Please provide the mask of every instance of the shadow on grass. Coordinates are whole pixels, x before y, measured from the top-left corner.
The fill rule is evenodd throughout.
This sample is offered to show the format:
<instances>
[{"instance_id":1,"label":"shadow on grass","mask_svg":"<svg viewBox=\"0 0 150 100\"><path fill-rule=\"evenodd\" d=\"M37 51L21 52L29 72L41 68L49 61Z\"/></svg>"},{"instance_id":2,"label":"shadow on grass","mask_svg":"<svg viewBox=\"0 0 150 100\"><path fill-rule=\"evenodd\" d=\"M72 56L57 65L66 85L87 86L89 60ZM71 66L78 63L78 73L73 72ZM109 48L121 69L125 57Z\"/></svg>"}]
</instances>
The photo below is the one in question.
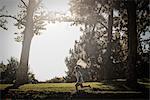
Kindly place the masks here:
<instances>
[{"instance_id":1,"label":"shadow on grass","mask_svg":"<svg viewBox=\"0 0 150 100\"><path fill-rule=\"evenodd\" d=\"M129 89L129 88L125 86L125 80L107 80L100 82L103 84L95 84L100 87L99 88L98 90L107 91L127 91L128 89L128 91L132 89Z\"/></svg>"}]
</instances>

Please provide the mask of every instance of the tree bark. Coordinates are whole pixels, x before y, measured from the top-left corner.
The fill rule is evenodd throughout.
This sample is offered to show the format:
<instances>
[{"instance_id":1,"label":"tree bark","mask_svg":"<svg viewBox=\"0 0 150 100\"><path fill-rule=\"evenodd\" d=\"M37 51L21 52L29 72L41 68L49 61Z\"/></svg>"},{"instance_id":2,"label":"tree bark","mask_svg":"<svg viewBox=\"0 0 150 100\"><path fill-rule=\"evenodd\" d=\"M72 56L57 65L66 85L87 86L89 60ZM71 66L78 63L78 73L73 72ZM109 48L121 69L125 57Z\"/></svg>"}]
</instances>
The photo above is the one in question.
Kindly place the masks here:
<instances>
[{"instance_id":1,"label":"tree bark","mask_svg":"<svg viewBox=\"0 0 150 100\"><path fill-rule=\"evenodd\" d=\"M127 1L127 5L128 21L128 59L127 74L127 83L129 86L134 88L136 86L137 82L136 67L137 51L137 38L136 23L136 4L134 0L129 0Z\"/></svg>"},{"instance_id":2,"label":"tree bark","mask_svg":"<svg viewBox=\"0 0 150 100\"><path fill-rule=\"evenodd\" d=\"M22 45L22 49L20 61L20 64L17 71L16 76L16 81L15 85L18 86L24 84L28 82L28 74L27 76L28 71L28 67L29 55L31 42L34 34L33 31L33 15L36 3L36 1L34 0L29 0L29 4L27 8L27 12L26 21L24 33L24 39Z\"/></svg>"},{"instance_id":3,"label":"tree bark","mask_svg":"<svg viewBox=\"0 0 150 100\"><path fill-rule=\"evenodd\" d=\"M114 8L110 7L110 10L108 18L108 41L107 46L106 57L105 61L106 60L105 64L104 73L104 79L106 80L110 80L112 77L112 68L111 57L110 59L111 55L111 46L112 34L113 20L113 9Z\"/></svg>"}]
</instances>

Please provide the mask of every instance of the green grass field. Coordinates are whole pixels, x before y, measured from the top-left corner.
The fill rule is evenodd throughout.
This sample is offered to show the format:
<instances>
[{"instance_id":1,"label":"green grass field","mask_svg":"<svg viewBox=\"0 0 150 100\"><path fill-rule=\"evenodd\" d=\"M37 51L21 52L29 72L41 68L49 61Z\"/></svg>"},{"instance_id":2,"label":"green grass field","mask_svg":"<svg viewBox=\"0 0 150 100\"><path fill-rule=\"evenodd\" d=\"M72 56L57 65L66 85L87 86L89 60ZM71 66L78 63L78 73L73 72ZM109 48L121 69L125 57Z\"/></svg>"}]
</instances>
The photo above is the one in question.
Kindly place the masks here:
<instances>
[{"instance_id":1,"label":"green grass field","mask_svg":"<svg viewBox=\"0 0 150 100\"><path fill-rule=\"evenodd\" d=\"M11 84L0 84L0 90L3 90L7 87L13 85Z\"/></svg>"},{"instance_id":2,"label":"green grass field","mask_svg":"<svg viewBox=\"0 0 150 100\"><path fill-rule=\"evenodd\" d=\"M75 83L40 83L36 84L26 84L21 86L17 89L15 90L20 91L27 91L25 92L30 91L47 91L62 92L71 92L75 90ZM122 86L125 85L121 82L122 83L118 82L113 82L109 83L103 82L87 82L82 85L90 85L92 88L103 91L111 91L122 90L126 90L126 88ZM0 90L4 90L7 87L13 85L11 84L0 84ZM150 83L147 83L139 82L140 84L145 86L146 88L150 88ZM80 87L79 88L80 90Z\"/></svg>"},{"instance_id":3,"label":"green grass field","mask_svg":"<svg viewBox=\"0 0 150 100\"><path fill-rule=\"evenodd\" d=\"M28 90L43 91L48 91L63 92L71 92L75 90L75 83L45 83L41 84L30 84L24 85L20 87L19 86L19 90L28 91ZM103 90L115 90L115 87L108 85L102 84L104 83L93 82L89 82L87 83L82 84L85 85L91 85L92 88L97 88Z\"/></svg>"},{"instance_id":4,"label":"green grass field","mask_svg":"<svg viewBox=\"0 0 150 100\"><path fill-rule=\"evenodd\" d=\"M71 92L75 90L75 83L40 83L38 84L26 84L19 87L20 88L16 90L19 91L24 91L28 92L26 91L32 91L30 90L35 91L48 91L63 92ZM82 84L85 85L89 85L93 88L99 89L102 90L115 90L116 88L116 87L109 85L103 84L105 83L93 82L89 82ZM2 90L8 86L11 86L11 84L0 84L0 90ZM79 88L80 90L80 87Z\"/></svg>"},{"instance_id":5,"label":"green grass field","mask_svg":"<svg viewBox=\"0 0 150 100\"><path fill-rule=\"evenodd\" d=\"M75 92L75 83L46 83L30 84L26 84L21 86L17 89L10 89L9 92L4 92L3 90L7 87L13 85L11 84L0 84L0 89L2 98L4 99L8 98L19 99L25 99L23 98L30 99L42 99L55 98L57 97L66 99L67 98L77 98L84 97L81 95L85 95L83 96L88 98L91 97L95 96L93 97L112 98L134 98L145 97L145 95L143 96L142 92L139 92L128 90L129 89L124 87L124 82L117 81L113 81L111 82L87 82L82 85L89 85L92 87L90 88L85 88L84 90L79 88L79 93ZM144 87L148 88L150 87L150 83L145 83L141 82L140 84L146 86ZM148 98L147 96L146 98Z\"/></svg>"}]
</instances>

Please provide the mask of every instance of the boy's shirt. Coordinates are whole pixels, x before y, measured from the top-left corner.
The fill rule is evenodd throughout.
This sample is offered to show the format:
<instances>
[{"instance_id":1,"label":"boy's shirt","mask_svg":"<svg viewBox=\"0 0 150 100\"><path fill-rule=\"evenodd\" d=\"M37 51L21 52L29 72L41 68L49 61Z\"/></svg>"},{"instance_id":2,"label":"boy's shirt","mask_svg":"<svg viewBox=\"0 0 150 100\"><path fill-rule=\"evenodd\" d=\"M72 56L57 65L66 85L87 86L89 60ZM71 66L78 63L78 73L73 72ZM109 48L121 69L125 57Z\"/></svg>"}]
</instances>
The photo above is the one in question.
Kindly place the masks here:
<instances>
[{"instance_id":1,"label":"boy's shirt","mask_svg":"<svg viewBox=\"0 0 150 100\"><path fill-rule=\"evenodd\" d=\"M83 82L83 77L80 71L76 71L75 74L77 80L77 84L79 82L83 83L84 81Z\"/></svg>"}]
</instances>

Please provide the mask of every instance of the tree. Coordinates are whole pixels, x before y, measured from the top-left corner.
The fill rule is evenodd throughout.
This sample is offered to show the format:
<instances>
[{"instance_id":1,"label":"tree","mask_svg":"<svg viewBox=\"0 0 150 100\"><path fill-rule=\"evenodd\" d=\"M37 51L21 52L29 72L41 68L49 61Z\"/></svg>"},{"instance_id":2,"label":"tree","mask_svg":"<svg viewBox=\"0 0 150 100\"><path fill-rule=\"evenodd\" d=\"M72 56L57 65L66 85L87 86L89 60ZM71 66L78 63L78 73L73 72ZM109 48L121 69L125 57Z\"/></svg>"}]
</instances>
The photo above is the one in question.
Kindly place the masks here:
<instances>
[{"instance_id":1,"label":"tree","mask_svg":"<svg viewBox=\"0 0 150 100\"><path fill-rule=\"evenodd\" d=\"M16 71L18 67L19 63L17 59L13 57L12 57L6 61L8 61L8 63L9 64L5 65L2 63L1 62L1 67L0 68L4 70L1 71L1 78L2 82L6 83L10 83L9 84L14 82L16 79Z\"/></svg>"},{"instance_id":2,"label":"tree","mask_svg":"<svg viewBox=\"0 0 150 100\"><path fill-rule=\"evenodd\" d=\"M31 73L33 72L28 72L28 82L31 83L35 84L39 82L38 81L35 77L35 74Z\"/></svg>"},{"instance_id":3,"label":"tree","mask_svg":"<svg viewBox=\"0 0 150 100\"><path fill-rule=\"evenodd\" d=\"M2 61L0 64L0 74L1 76L0 77L1 83L6 83L9 84L7 83L11 84L15 83L16 79L16 73L19 66L19 62L16 58L12 57L6 61L9 63L5 65ZM35 78L34 74L33 73L28 71L28 84L29 82L33 83L37 83L38 82Z\"/></svg>"},{"instance_id":4,"label":"tree","mask_svg":"<svg viewBox=\"0 0 150 100\"><path fill-rule=\"evenodd\" d=\"M144 35L149 31L148 26L148 0L142 0L144 1L138 0L131 0L123 1L119 0L121 1L120 4L119 8L117 8L120 18L121 19L119 19L115 17L115 28L116 28L118 32L120 32L125 33L122 35L127 35L127 37L128 41L123 44L128 44L127 50L128 54L127 53L128 58L127 63L128 61L128 64L124 66L126 66L126 71L127 77L126 75L128 85L132 87L137 86L135 85L133 86L133 83L136 83L137 79L137 67L140 65L136 63L138 62L142 62L143 61L138 61L137 56L138 55L139 55L138 57L142 56L143 55L144 45L145 45L149 46L147 44L149 40L149 38L142 38L143 36ZM119 25L118 29L116 26L116 25L118 26ZM145 39L145 43L141 43L144 42Z\"/></svg>"},{"instance_id":5,"label":"tree","mask_svg":"<svg viewBox=\"0 0 150 100\"><path fill-rule=\"evenodd\" d=\"M41 32L41 30L45 30L44 26L46 25L46 21L50 22L54 22L56 19L58 20L61 18L56 18L55 15L57 14L53 13L45 13L47 12L43 10L42 7L39 7L41 0L30 0L27 2L25 2L22 0L20 1L24 4L22 5L17 6L22 9L21 10L20 12L17 16L7 15L3 15L5 14L0 15L0 18L12 18L16 20L18 22L14 25L23 32L18 33L14 33L18 36L14 39L18 42L22 42L22 49L20 61L19 67L17 71L16 80L16 82L14 86L17 87L20 85L24 84L28 82L28 78L27 74L28 70L28 64L30 48L31 42L34 35L39 35ZM5 22L3 26L6 24ZM28 3L28 6L27 4Z\"/></svg>"},{"instance_id":6,"label":"tree","mask_svg":"<svg viewBox=\"0 0 150 100\"><path fill-rule=\"evenodd\" d=\"M148 26L148 0L140 1L141 0L134 1L136 0L128 0L127 2L127 6L128 22L128 58L127 75L127 82L130 87L135 88L136 88L137 80L137 60L138 62L137 56L142 54L143 55L140 41L143 39L141 35L143 34L144 35L149 31ZM144 40L149 41L148 39L146 40L146 39ZM148 51L148 48L147 49ZM134 84L136 85L133 85Z\"/></svg>"},{"instance_id":7,"label":"tree","mask_svg":"<svg viewBox=\"0 0 150 100\"><path fill-rule=\"evenodd\" d=\"M112 43L112 36L113 18L113 14L114 4L112 4L112 1L104 0L98 1L100 0L92 0L94 1L86 0L81 0L83 1L77 0L71 0L70 6L71 4L71 11L73 16L74 14L75 18L75 23L78 24L84 24L85 26L85 28L81 28L81 29L87 38L84 38L84 36L82 36L82 41L86 41L84 42L80 42L79 40L79 44L83 44L85 46L79 45L80 49L81 47L83 48L82 51L85 51L87 57L84 59L87 63L88 62L87 59L89 59L90 64L91 68L89 71L94 69L94 70L96 74L99 69L99 77L103 77L103 79L111 79L112 75L111 75L113 70L111 69L113 69L111 56L112 56L112 52L111 47ZM101 64L98 59L103 59L103 63L105 63L106 64ZM104 51L106 50L105 54L103 54L103 50ZM99 66L102 66L98 68L95 68ZM100 48L102 49L97 49ZM101 74L104 73L103 75ZM78 53L77 55L79 55Z\"/></svg>"},{"instance_id":8,"label":"tree","mask_svg":"<svg viewBox=\"0 0 150 100\"><path fill-rule=\"evenodd\" d=\"M136 74L133 67L132 66L130 71L129 67L134 62L135 65L136 59L133 60L133 58L136 58L136 53L142 54L140 52L143 50L146 52L148 51L149 44L148 44L150 39L149 38L145 39L141 38L141 35L146 33L149 31L148 24L148 0L143 1L139 0L135 1L134 0L130 0L127 2L123 0L115 0L111 1L105 0L98 1L100 0L71 0L71 10L72 14L75 18L75 19L74 23L78 25L79 24L85 25L85 27L80 30L89 38L85 38L82 35L83 41L89 41L87 42L88 43L79 41L78 45L79 47L77 48L84 48L81 50L85 51L86 56L89 56L85 59L90 59L90 63L97 60L97 58L94 53L97 52L98 51L100 56L100 50L98 49L94 49L96 45L94 41L100 42L102 40L98 40L95 38L102 39L103 39L106 45L102 47L106 51L104 56L101 55L103 63L105 62L104 69L105 69L104 74L105 72L105 79L112 79L110 78L114 76L110 73L114 70L121 69L117 72L121 71L120 72L124 71L128 69L128 71L126 71L126 74L131 73L135 75L136 77ZM133 8L130 12L129 8L129 4L127 4L131 1L136 3L136 8L134 12L135 13L136 11L136 15L132 16L127 13L129 13L133 12ZM134 21L134 25L132 29L131 28L128 23L129 21L131 25L131 20ZM129 65L127 68L127 56L130 60L130 62L128 59L128 65ZM76 51L74 48L74 54L79 55ZM138 51L140 46L141 50L141 51L137 52L136 47ZM117 15L113 16L113 11ZM103 37L97 37L97 35L101 35ZM92 59L92 56L94 56L95 60ZM127 80L132 77L129 77L130 75L128 76ZM119 68L115 68L115 66L119 66ZM92 41L95 44L95 45L92 45ZM132 39L131 41L131 37L135 37ZM83 44L85 46L83 46L79 44ZM116 47L116 46L121 46L117 48ZM98 65L102 65L100 64L97 62ZM131 45L126 45L129 43ZM142 43L142 46L139 45ZM93 53L92 52L95 50L95 52ZM106 16L104 15L108 15L108 17ZM143 48L147 48L146 50ZM134 50L134 53L130 53L133 52ZM105 34L108 33L108 35ZM132 58L133 61L131 61ZM133 32L134 29L134 34ZM135 32L137 31L138 33ZM133 45L135 46L130 46Z\"/></svg>"},{"instance_id":9,"label":"tree","mask_svg":"<svg viewBox=\"0 0 150 100\"><path fill-rule=\"evenodd\" d=\"M0 27L4 29L8 29L4 27L6 23L8 21L2 18L12 18L16 20L18 22L14 24L23 32L18 33L14 33L18 36L14 39L18 42L22 42L22 50L21 54L20 63L17 73L16 77L17 77L15 86L17 87L18 86L27 83L28 77L27 78L28 66L29 54L31 42L34 35L39 35L41 30L45 30L44 26L46 25L46 22L52 22L54 23L56 21L70 21L70 19L63 14L58 12L52 12L48 13L40 7L39 6L41 0L30 0L26 2L23 0L20 1L24 4L23 5L19 5L19 9L20 7L21 9L20 13L16 16L8 15L0 15L1 21L4 23L0 23L1 24ZM55 16L59 14L61 16L57 17ZM28 6L27 4L28 2Z\"/></svg>"},{"instance_id":10,"label":"tree","mask_svg":"<svg viewBox=\"0 0 150 100\"><path fill-rule=\"evenodd\" d=\"M136 26L136 4L134 0L129 0L127 1L127 5L128 21L128 47L129 47L128 51L129 49L128 54L128 65L127 72L128 70L127 75L128 73L127 77L127 81L131 87L135 87L137 83L136 69L137 53L137 33L136 29L137 31Z\"/></svg>"},{"instance_id":11,"label":"tree","mask_svg":"<svg viewBox=\"0 0 150 100\"><path fill-rule=\"evenodd\" d=\"M98 0L92 0L94 1L88 0L71 0L70 3L71 7L70 10L73 16L75 17L74 24L81 24L85 26L81 28L81 29L85 35L85 39L83 35L82 39L83 37L81 44L83 44L83 47L82 45L78 45L83 48L82 51L86 52L86 59L84 59L87 63L88 59L91 64L89 65L92 67L96 67L95 65L100 54L98 54L99 51L97 49L98 46L96 47L97 44L96 44L98 40L94 38L97 38L101 39L101 37L96 37L98 36L102 36L103 38L103 32L105 35L107 28L107 20L104 15L106 15L105 10L105 9L102 4L100 4ZM81 59L83 59L82 57Z\"/></svg>"},{"instance_id":12,"label":"tree","mask_svg":"<svg viewBox=\"0 0 150 100\"><path fill-rule=\"evenodd\" d=\"M34 35L34 29L33 31L34 27L33 18L34 11L37 6L38 2L35 1L37 0L29 0L29 4L27 8L26 22L25 24L24 37L23 41L22 50L20 62L16 76L16 81L15 85L18 86L24 84L28 82L28 76L27 74L28 70L28 66L29 54L31 42Z\"/></svg>"},{"instance_id":13,"label":"tree","mask_svg":"<svg viewBox=\"0 0 150 100\"><path fill-rule=\"evenodd\" d=\"M0 28L1 28L5 30L7 30L6 26L7 20L1 17L0 18ZM0 16L1 16L3 12L8 12L6 11L5 11L5 7L4 5L1 9L0 7Z\"/></svg>"},{"instance_id":14,"label":"tree","mask_svg":"<svg viewBox=\"0 0 150 100\"><path fill-rule=\"evenodd\" d=\"M112 0L109 2L107 1L109 6L108 17L108 31L107 29L108 33L108 38L107 36L108 40L107 43L106 56L105 67L104 70L105 68L104 73L104 78L105 80L109 80L112 79L112 65L111 56L112 52L111 51L112 39L112 35L113 21L113 0Z\"/></svg>"},{"instance_id":15,"label":"tree","mask_svg":"<svg viewBox=\"0 0 150 100\"><path fill-rule=\"evenodd\" d=\"M14 16L10 15L0 15L0 19L1 17L3 20L4 16L6 18L12 18L16 20L18 22L14 25L19 27L17 28L19 29L23 29L23 31L21 35L21 37L23 37L23 41L17 37L16 40L17 41L19 40L19 42L22 41L23 43L22 44L22 49L20 61L19 67L18 67L16 75L16 81L15 86L18 86L24 84L28 82L28 74L27 76L28 70L28 63L30 47L32 39L34 35L35 34L39 34L39 31L44 29L44 22L40 19L44 17L40 15L44 14L42 13L34 15L36 14L34 14L36 9L37 9L39 4L42 1L30 0L28 1L28 5L26 5L26 3L22 0L20 1L23 3L23 7L22 5L19 6L21 9L20 13L21 12L18 16L18 18ZM2 23L2 28L6 29L5 27ZM3 23L5 24L7 22Z\"/></svg>"},{"instance_id":16,"label":"tree","mask_svg":"<svg viewBox=\"0 0 150 100\"><path fill-rule=\"evenodd\" d=\"M4 80L4 73L6 69L6 65L2 62L0 64L0 82L2 83Z\"/></svg>"}]
</instances>

